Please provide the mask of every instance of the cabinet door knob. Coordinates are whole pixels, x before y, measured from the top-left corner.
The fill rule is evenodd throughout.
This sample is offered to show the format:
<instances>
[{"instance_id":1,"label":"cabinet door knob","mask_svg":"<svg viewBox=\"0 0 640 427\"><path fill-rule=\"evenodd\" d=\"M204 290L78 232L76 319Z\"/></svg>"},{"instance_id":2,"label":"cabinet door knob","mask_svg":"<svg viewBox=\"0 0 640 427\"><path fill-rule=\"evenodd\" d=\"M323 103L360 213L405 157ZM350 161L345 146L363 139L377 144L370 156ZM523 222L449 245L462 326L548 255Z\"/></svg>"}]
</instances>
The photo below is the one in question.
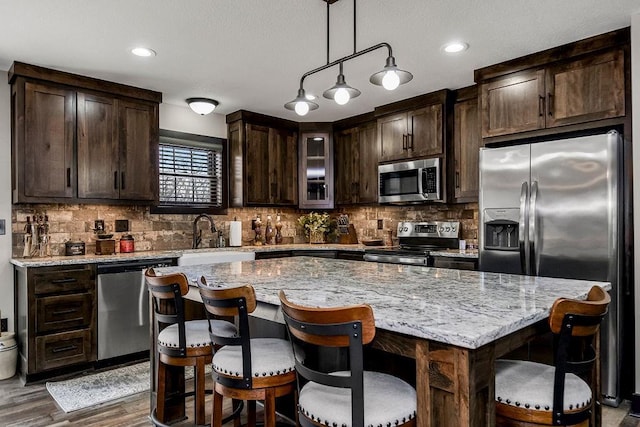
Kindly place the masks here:
<instances>
[{"instance_id":1,"label":"cabinet door knob","mask_svg":"<svg viewBox=\"0 0 640 427\"><path fill-rule=\"evenodd\" d=\"M407 141L407 135L405 134L403 134L403 150L407 150L408 149L407 146L408 148Z\"/></svg>"},{"instance_id":2,"label":"cabinet door knob","mask_svg":"<svg viewBox=\"0 0 640 427\"><path fill-rule=\"evenodd\" d=\"M553 116L553 95L552 93L548 93L547 96L547 112L549 116Z\"/></svg>"},{"instance_id":3,"label":"cabinet door knob","mask_svg":"<svg viewBox=\"0 0 640 427\"><path fill-rule=\"evenodd\" d=\"M66 171L66 175L67 187L71 187L71 168L67 168Z\"/></svg>"},{"instance_id":4,"label":"cabinet door knob","mask_svg":"<svg viewBox=\"0 0 640 427\"><path fill-rule=\"evenodd\" d=\"M121 189L124 190L125 188L125 172L121 172Z\"/></svg>"},{"instance_id":5,"label":"cabinet door knob","mask_svg":"<svg viewBox=\"0 0 640 427\"><path fill-rule=\"evenodd\" d=\"M116 171L114 171L114 190L117 190L118 188L118 172Z\"/></svg>"},{"instance_id":6,"label":"cabinet door knob","mask_svg":"<svg viewBox=\"0 0 640 427\"><path fill-rule=\"evenodd\" d=\"M410 141L408 148L412 150L414 149L414 135L412 134L408 134L408 141Z\"/></svg>"}]
</instances>

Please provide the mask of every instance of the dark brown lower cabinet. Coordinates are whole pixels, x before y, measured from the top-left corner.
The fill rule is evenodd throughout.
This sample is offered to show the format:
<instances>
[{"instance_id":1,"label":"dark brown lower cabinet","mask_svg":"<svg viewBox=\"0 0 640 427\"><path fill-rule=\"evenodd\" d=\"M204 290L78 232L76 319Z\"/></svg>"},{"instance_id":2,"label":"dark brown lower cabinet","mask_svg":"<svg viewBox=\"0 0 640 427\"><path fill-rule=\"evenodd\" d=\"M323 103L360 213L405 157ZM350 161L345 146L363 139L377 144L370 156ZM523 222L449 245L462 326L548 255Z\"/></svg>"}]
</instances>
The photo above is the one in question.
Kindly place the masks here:
<instances>
[{"instance_id":1,"label":"dark brown lower cabinet","mask_svg":"<svg viewBox=\"0 0 640 427\"><path fill-rule=\"evenodd\" d=\"M25 382L42 378L54 370L97 361L97 314L95 265L79 265L43 267L15 267L15 290L17 313L17 324L20 374Z\"/></svg>"}]
</instances>

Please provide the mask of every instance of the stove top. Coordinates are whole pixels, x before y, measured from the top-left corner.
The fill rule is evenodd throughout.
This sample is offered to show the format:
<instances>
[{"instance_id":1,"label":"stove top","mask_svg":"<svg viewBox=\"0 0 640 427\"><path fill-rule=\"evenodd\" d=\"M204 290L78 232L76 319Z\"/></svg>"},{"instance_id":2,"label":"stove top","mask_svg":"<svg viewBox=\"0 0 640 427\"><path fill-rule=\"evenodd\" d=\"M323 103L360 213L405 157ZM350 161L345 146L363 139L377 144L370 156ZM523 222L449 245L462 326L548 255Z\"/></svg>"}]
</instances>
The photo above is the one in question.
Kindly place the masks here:
<instances>
[{"instance_id":1,"label":"stove top","mask_svg":"<svg viewBox=\"0 0 640 427\"><path fill-rule=\"evenodd\" d=\"M456 221L443 222L439 221L431 222L399 222L397 234L400 246L392 248L365 249L365 261L383 262L399 264L427 265L427 259L431 251L458 248L460 223Z\"/></svg>"}]
</instances>

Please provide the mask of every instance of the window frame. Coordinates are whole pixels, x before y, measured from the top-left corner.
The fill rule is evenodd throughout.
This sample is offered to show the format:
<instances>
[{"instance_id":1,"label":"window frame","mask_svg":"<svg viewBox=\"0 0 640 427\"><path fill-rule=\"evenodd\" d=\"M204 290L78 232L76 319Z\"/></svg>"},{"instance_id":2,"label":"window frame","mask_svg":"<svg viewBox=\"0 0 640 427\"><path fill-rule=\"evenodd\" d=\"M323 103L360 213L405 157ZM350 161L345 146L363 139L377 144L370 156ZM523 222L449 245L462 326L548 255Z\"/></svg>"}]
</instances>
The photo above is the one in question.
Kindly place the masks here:
<instances>
[{"instance_id":1,"label":"window frame","mask_svg":"<svg viewBox=\"0 0 640 427\"><path fill-rule=\"evenodd\" d=\"M161 139L164 137L185 141L185 145L190 145L194 147L202 146L202 143L207 144L220 144L222 147L222 174L221 178L222 184L222 197L221 206L218 207L213 205L206 206L200 205L176 204L161 204L159 195L155 205L151 207L150 213L155 214L196 214L205 213L217 215L226 215L229 205L228 199L229 195L228 162L228 141L224 138L214 137L169 130L160 129L158 144L162 144ZM160 189L160 150L158 146L158 155L156 159L158 163L158 174L157 178Z\"/></svg>"}]
</instances>

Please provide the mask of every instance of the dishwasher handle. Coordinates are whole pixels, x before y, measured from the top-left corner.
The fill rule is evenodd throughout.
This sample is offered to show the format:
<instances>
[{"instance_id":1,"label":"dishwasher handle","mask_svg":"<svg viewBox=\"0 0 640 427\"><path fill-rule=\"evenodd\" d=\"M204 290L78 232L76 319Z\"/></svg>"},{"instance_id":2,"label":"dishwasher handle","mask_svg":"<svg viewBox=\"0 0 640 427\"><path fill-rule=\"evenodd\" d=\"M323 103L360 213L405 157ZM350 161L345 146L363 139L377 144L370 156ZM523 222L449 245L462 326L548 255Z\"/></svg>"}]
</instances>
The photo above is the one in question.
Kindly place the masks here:
<instances>
[{"instance_id":1,"label":"dishwasher handle","mask_svg":"<svg viewBox=\"0 0 640 427\"><path fill-rule=\"evenodd\" d=\"M97 266L97 275L106 274L113 274L129 272L139 272L149 268L172 266L176 265L175 260L176 259L171 258L167 259L149 260L134 262L119 262L99 264Z\"/></svg>"}]
</instances>

